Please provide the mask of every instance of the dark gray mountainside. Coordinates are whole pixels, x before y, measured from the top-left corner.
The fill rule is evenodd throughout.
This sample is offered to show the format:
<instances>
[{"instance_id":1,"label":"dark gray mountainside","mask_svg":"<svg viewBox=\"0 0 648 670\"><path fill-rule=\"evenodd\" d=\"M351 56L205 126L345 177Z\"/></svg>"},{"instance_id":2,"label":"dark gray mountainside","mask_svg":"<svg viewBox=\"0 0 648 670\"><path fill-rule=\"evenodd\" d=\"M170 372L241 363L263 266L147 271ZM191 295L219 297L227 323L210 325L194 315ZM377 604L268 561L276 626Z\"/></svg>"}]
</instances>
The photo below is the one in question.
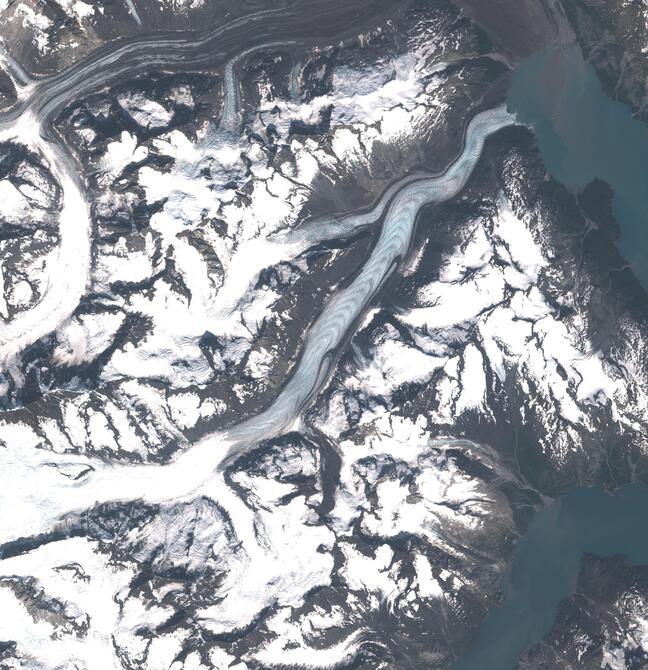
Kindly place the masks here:
<instances>
[{"instance_id":1,"label":"dark gray mountainside","mask_svg":"<svg viewBox=\"0 0 648 670\"><path fill-rule=\"evenodd\" d=\"M586 59L593 64L609 97L626 103L643 122L648 122L648 63L645 56L648 39L648 7L640 0L632 0L621 2L600 2L596 0L565 0L564 7L570 24Z\"/></svg>"},{"instance_id":2,"label":"dark gray mountainside","mask_svg":"<svg viewBox=\"0 0 648 670\"><path fill-rule=\"evenodd\" d=\"M613 190L601 179L570 189L547 170L535 131L506 109L513 71L530 55L549 47L579 44L612 95L643 115L641 55L648 42L638 25L639 3L477 0L238 0L26 0L0 6L0 669L257 670L274 668L449 669L466 652L487 616L503 603L505 578L534 513L576 487L648 481L648 296L620 251ZM524 653L520 667L643 667L643 568L586 556L575 595L564 602L549 637Z\"/></svg>"},{"instance_id":3,"label":"dark gray mountainside","mask_svg":"<svg viewBox=\"0 0 648 670\"><path fill-rule=\"evenodd\" d=\"M572 668L614 670L621 668L629 670L640 670L648 665L648 642L646 625L648 620L648 567L628 564L621 555L602 559L587 553L583 558L579 575L576 593L561 604L554 626L542 642L528 651L519 662L519 670L567 670Z\"/></svg>"}]
</instances>

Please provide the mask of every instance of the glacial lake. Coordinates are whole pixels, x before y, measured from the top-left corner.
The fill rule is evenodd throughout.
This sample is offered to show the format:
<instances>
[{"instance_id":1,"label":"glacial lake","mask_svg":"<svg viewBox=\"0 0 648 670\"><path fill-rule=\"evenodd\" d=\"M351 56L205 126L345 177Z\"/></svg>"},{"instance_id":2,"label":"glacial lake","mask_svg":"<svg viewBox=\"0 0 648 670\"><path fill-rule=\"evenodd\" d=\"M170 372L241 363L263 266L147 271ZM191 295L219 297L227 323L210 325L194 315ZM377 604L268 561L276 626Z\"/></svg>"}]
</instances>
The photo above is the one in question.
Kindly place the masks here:
<instances>
[{"instance_id":1,"label":"glacial lake","mask_svg":"<svg viewBox=\"0 0 648 670\"><path fill-rule=\"evenodd\" d=\"M607 97L592 67L585 62L578 47L546 50L529 58L518 66L514 74L507 108L534 128L544 163L555 178L572 190L582 189L595 177L606 180L614 191L613 210L621 231L620 250L644 287L648 287L648 127L634 119L628 107ZM648 485L632 484L611 495L598 488L574 489L535 515L519 544L510 570L503 583L504 600L502 606L494 608L485 619L474 644L459 661L453 670L513 670L523 651L543 639L554 623L559 603L574 592L582 555L587 552L603 557L623 553L633 564L648 564Z\"/></svg>"},{"instance_id":2,"label":"glacial lake","mask_svg":"<svg viewBox=\"0 0 648 670\"><path fill-rule=\"evenodd\" d=\"M523 651L543 639L554 623L560 601L575 591L582 553L591 553L601 557L624 553L631 564L648 564L648 485L632 484L611 495L599 488L574 489L536 514L529 525L528 531L519 543L510 571L503 584L504 603L490 612L481 626L477 640L455 666L453 670L513 670Z\"/></svg>"},{"instance_id":3,"label":"glacial lake","mask_svg":"<svg viewBox=\"0 0 648 670\"><path fill-rule=\"evenodd\" d=\"M627 260L644 288L648 290L648 126L633 118L630 108L607 97L592 66L584 60L578 46L545 50L528 58L515 69L507 102L509 110L516 113L522 122L533 126L544 163L555 178L570 189L581 189L596 177L605 180L614 190L613 210L621 231L620 251Z\"/></svg>"}]
</instances>

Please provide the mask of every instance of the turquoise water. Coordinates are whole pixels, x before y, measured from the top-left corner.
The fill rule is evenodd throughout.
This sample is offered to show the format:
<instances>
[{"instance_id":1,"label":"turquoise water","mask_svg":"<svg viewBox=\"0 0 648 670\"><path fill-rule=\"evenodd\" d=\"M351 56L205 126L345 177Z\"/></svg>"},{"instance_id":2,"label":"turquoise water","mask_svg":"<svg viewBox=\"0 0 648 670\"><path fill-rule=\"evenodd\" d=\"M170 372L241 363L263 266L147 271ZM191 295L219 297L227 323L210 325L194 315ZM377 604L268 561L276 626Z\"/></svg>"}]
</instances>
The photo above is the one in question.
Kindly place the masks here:
<instances>
[{"instance_id":1,"label":"turquoise water","mask_svg":"<svg viewBox=\"0 0 648 670\"><path fill-rule=\"evenodd\" d=\"M585 62L577 46L565 48L551 48L531 57L519 65L514 74L508 100L509 110L517 113L520 120L534 127L543 161L556 179L572 189L580 189L596 177L606 180L614 191L613 211L621 229L620 251L628 261L644 288L648 290L648 126L634 119L628 106L611 100L606 96L592 66Z\"/></svg>"},{"instance_id":2,"label":"turquoise water","mask_svg":"<svg viewBox=\"0 0 648 670\"><path fill-rule=\"evenodd\" d=\"M615 554L626 554L630 563L648 564L648 485L634 484L623 488L616 495L609 495L599 488L575 489L535 515L517 549L512 566L503 586L505 598L503 605L491 611L481 626L478 639L456 666L454 670L512 670L524 650L544 637L553 624L560 601L574 592L582 553L587 552L603 557Z\"/></svg>"},{"instance_id":3,"label":"turquoise water","mask_svg":"<svg viewBox=\"0 0 648 670\"><path fill-rule=\"evenodd\" d=\"M516 113L521 121L533 126L543 161L554 177L572 190L582 189L595 177L606 180L614 191L613 210L621 231L620 250L644 287L648 287L648 127L634 119L628 107L610 100L604 93L592 67L584 61L578 47L544 50L519 65L514 74L508 101L509 110ZM504 604L490 612L480 629L478 639L456 666L454 670L512 670L523 651L543 638L549 631L554 621L560 601L574 592L582 554L587 551L602 556L624 554L635 564L648 564L648 486L635 484L612 496L597 488L573 490L534 517L516 552L510 572L504 582Z\"/></svg>"}]
</instances>

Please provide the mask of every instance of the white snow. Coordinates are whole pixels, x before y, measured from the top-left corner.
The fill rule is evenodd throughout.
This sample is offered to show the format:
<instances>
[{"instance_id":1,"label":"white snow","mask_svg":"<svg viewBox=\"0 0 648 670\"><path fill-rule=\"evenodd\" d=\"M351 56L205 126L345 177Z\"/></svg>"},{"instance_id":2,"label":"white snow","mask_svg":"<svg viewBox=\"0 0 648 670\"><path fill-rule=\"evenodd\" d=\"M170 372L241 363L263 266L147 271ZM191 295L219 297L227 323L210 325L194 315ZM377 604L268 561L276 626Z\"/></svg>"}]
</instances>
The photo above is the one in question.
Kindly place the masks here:
<instances>
[{"instance_id":1,"label":"white snow","mask_svg":"<svg viewBox=\"0 0 648 670\"><path fill-rule=\"evenodd\" d=\"M126 131L122 131L119 141L114 141L107 144L107 150L103 162L103 168L114 177L119 176L125 167L131 163L143 160L148 154L148 149L143 146L138 146L136 136L131 134Z\"/></svg>"},{"instance_id":2,"label":"white snow","mask_svg":"<svg viewBox=\"0 0 648 670\"><path fill-rule=\"evenodd\" d=\"M417 349L402 342L393 327L389 326L372 351L368 361L358 369L356 376L349 378L346 385L350 391L360 391L368 395L383 398L389 398L395 389L407 382L412 383L428 381L433 373L444 365L445 359L429 355Z\"/></svg>"},{"instance_id":3,"label":"white snow","mask_svg":"<svg viewBox=\"0 0 648 670\"><path fill-rule=\"evenodd\" d=\"M359 635L357 631L347 635L344 639L335 645L317 648L309 644L306 634L318 615L303 616L296 622L291 621L292 608L282 608L267 621L268 628L276 636L246 657L263 664L264 667L276 667L283 668L288 666L329 669L351 661L358 649ZM334 616L324 619L326 628L342 621Z\"/></svg>"},{"instance_id":4,"label":"white snow","mask_svg":"<svg viewBox=\"0 0 648 670\"><path fill-rule=\"evenodd\" d=\"M57 364L68 366L76 365L92 360L110 345L117 330L124 320L124 315L120 313L102 313L100 314L83 314L69 320L58 330L57 335L58 345L54 352L54 359Z\"/></svg>"},{"instance_id":5,"label":"white snow","mask_svg":"<svg viewBox=\"0 0 648 670\"><path fill-rule=\"evenodd\" d=\"M374 602L377 603L384 600L389 600L397 594L398 590L394 574L391 570L393 558L393 550L385 543L376 548L374 556L366 556L348 543L341 543L340 546L345 558L345 564L339 572L351 590L361 593L366 598L365 594L374 594Z\"/></svg>"},{"instance_id":6,"label":"white snow","mask_svg":"<svg viewBox=\"0 0 648 670\"><path fill-rule=\"evenodd\" d=\"M418 591L419 596L423 598L439 598L443 596L443 590L438 581L433 575L430 564L426 557L419 553L416 553L414 559L414 566L416 571Z\"/></svg>"},{"instance_id":7,"label":"white snow","mask_svg":"<svg viewBox=\"0 0 648 670\"><path fill-rule=\"evenodd\" d=\"M78 664L103 670L120 670L121 664L115 653L112 637L120 624L119 596L134 576L133 568L125 566L118 568L107 565L101 554L96 553L94 544L80 537L43 545L26 555L0 560L0 601L3 613L0 622L0 638L17 642L19 655L32 659L44 667L74 667ZM1 581L5 577L35 577L49 598L55 598L64 603L66 615L76 617L80 624L86 620L90 628L85 636L76 635L73 631L55 627L44 615L40 620L30 614L24 606Z\"/></svg>"},{"instance_id":8,"label":"white snow","mask_svg":"<svg viewBox=\"0 0 648 670\"><path fill-rule=\"evenodd\" d=\"M187 428L195 425L201 415L200 408L200 399L198 395L194 393L182 393L169 396L168 403L174 421L184 428Z\"/></svg>"},{"instance_id":9,"label":"white snow","mask_svg":"<svg viewBox=\"0 0 648 670\"><path fill-rule=\"evenodd\" d=\"M483 358L477 347L473 344L468 344L465 349L463 356L463 367L461 375L461 392L455 407L455 411L459 414L469 409L478 409L482 407L484 403L487 383Z\"/></svg>"},{"instance_id":10,"label":"white snow","mask_svg":"<svg viewBox=\"0 0 648 670\"><path fill-rule=\"evenodd\" d=\"M29 210L29 203L22 193L7 179L2 179L0 182L0 218L6 222L10 223L19 222Z\"/></svg>"},{"instance_id":11,"label":"white snow","mask_svg":"<svg viewBox=\"0 0 648 670\"><path fill-rule=\"evenodd\" d=\"M44 276L40 279L46 290L40 301L32 308L17 315L10 323L0 326L0 363L6 368L12 365L14 357L21 351L44 335L52 332L71 315L85 291L89 276L90 260L90 235L91 227L89 207L74 175L75 168L59 148L41 138L37 122L29 113L24 113L14 125L2 134L5 139L17 138L38 153L42 154L54 177L59 183L63 193L63 203L59 218L60 244L45 267Z\"/></svg>"},{"instance_id":12,"label":"white snow","mask_svg":"<svg viewBox=\"0 0 648 670\"><path fill-rule=\"evenodd\" d=\"M88 3L81 0L57 0L58 4L69 14L76 16L78 20L82 20L94 15L95 11L95 7Z\"/></svg>"},{"instance_id":13,"label":"white snow","mask_svg":"<svg viewBox=\"0 0 648 670\"><path fill-rule=\"evenodd\" d=\"M162 105L154 101L147 99L142 93L132 93L128 95L118 95L117 99L120 105L133 119L137 124L146 129L164 127L171 121L173 114L165 109Z\"/></svg>"},{"instance_id":14,"label":"white snow","mask_svg":"<svg viewBox=\"0 0 648 670\"><path fill-rule=\"evenodd\" d=\"M48 44L48 40L47 29L52 26L52 21L43 13L37 12L26 3L21 3L16 6L15 13L15 17L22 17L22 25L33 33L35 43L39 50L43 53L49 49Z\"/></svg>"}]
</instances>

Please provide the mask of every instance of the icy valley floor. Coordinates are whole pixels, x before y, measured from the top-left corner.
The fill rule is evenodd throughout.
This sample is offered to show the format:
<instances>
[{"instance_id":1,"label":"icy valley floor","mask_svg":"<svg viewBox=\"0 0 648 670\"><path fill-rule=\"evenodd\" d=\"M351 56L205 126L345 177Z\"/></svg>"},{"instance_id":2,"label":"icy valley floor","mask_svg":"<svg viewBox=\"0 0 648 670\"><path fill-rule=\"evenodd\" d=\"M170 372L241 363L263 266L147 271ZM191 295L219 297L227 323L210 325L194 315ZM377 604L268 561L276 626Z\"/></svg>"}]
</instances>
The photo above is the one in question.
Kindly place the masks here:
<instances>
[{"instance_id":1,"label":"icy valley floor","mask_svg":"<svg viewBox=\"0 0 648 670\"><path fill-rule=\"evenodd\" d=\"M502 598L502 582L533 513L574 487L598 484L611 488L648 477L645 435L648 424L648 298L618 250L611 188L601 180L568 190L543 165L534 132L505 108L511 73L528 48L579 39L578 24L558 3L518 4L515 33L471 3L439 0L254 2L27 0L0 10L0 668L150 670L305 668L451 668ZM624 570L623 558L585 558L575 595L563 604L549 637L523 654L523 668L543 668L561 644L582 644L581 622L562 640L558 628L571 611L583 617L598 574L624 577L592 597L615 606L634 631L631 645L602 621L585 657L594 669L630 653L641 659L642 613L648 609L641 568ZM635 588L632 604L620 600L625 583Z\"/></svg>"}]
</instances>

